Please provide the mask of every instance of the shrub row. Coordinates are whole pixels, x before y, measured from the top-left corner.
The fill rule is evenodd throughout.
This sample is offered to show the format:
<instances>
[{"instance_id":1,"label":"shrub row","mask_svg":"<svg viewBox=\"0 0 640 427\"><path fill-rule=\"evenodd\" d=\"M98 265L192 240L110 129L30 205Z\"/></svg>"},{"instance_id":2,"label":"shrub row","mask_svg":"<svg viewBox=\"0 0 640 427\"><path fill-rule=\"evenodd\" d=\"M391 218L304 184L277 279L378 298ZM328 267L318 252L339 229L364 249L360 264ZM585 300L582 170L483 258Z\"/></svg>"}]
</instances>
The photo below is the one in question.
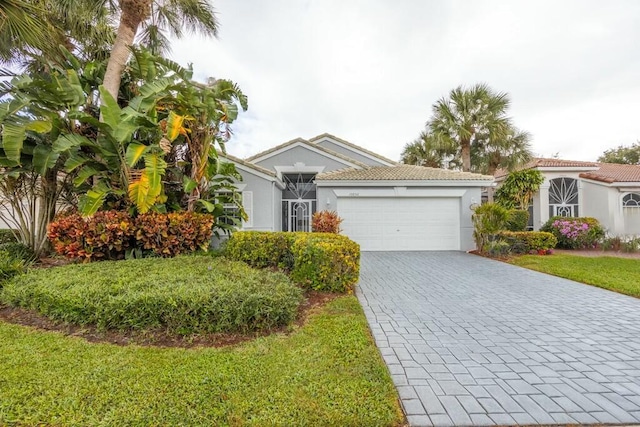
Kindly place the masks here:
<instances>
[{"instance_id":1,"label":"shrub row","mask_svg":"<svg viewBox=\"0 0 640 427\"><path fill-rule=\"evenodd\" d=\"M536 232L532 231L528 232L516 232L505 231L498 233L497 238L505 242L509 245L509 249L511 253L521 254L536 253L544 253L556 247L557 241L556 237L552 234L547 232Z\"/></svg>"},{"instance_id":2,"label":"shrub row","mask_svg":"<svg viewBox=\"0 0 640 427\"><path fill-rule=\"evenodd\" d=\"M359 279L359 266L360 252L359 245L345 236L329 233L300 233L278 232L249 232L235 232L226 244L225 255L231 259L245 262L254 267L263 268L278 268L290 271L292 279L297 283L305 287L317 290L337 292L350 292Z\"/></svg>"},{"instance_id":3,"label":"shrub row","mask_svg":"<svg viewBox=\"0 0 640 427\"><path fill-rule=\"evenodd\" d=\"M302 298L302 291L284 274L252 269L245 264L207 256L183 256L171 259L155 258L71 265L45 270L34 270L9 280L0 294L0 301L12 305L33 309L56 320L83 325L93 324L103 329L115 329L119 330L165 328L177 334L232 332L246 332L266 330L288 324L293 321Z\"/></svg>"},{"instance_id":4,"label":"shrub row","mask_svg":"<svg viewBox=\"0 0 640 427\"><path fill-rule=\"evenodd\" d=\"M100 211L90 217L85 218L75 213L58 218L48 225L48 236L56 252L68 258L86 260L113 260L122 259L136 250L141 255L170 257L208 247L212 234L213 216L190 212L184 212L164 214L158 213L146 213L133 218L126 211Z\"/></svg>"},{"instance_id":5,"label":"shrub row","mask_svg":"<svg viewBox=\"0 0 640 427\"><path fill-rule=\"evenodd\" d=\"M11 243L13 243L17 241L13 230L9 229L0 229L0 244Z\"/></svg>"}]
</instances>

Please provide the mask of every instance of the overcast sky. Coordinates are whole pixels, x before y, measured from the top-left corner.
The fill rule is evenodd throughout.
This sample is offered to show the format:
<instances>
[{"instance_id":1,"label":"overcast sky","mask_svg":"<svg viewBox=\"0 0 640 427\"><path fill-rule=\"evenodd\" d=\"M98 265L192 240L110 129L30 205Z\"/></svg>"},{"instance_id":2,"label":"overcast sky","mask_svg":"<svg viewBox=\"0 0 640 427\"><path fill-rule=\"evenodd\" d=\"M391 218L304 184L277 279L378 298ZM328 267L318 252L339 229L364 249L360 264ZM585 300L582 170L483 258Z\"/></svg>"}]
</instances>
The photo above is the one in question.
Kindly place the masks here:
<instances>
[{"instance_id":1,"label":"overcast sky","mask_svg":"<svg viewBox=\"0 0 640 427\"><path fill-rule=\"evenodd\" d=\"M310 138L325 131L398 161L403 145L416 137L430 117L432 104L456 86L485 82L497 91L508 92L512 101L510 113L516 126L531 133L534 154L581 160L595 160L606 148L632 144L640 138L640 0L519 1L339 0L214 0L221 26L217 41L193 37L174 42L172 58L183 64L193 63L197 80L212 76L234 80L249 97L249 110L234 124L235 135L227 147L229 152L242 158L297 137Z\"/></svg>"}]
</instances>

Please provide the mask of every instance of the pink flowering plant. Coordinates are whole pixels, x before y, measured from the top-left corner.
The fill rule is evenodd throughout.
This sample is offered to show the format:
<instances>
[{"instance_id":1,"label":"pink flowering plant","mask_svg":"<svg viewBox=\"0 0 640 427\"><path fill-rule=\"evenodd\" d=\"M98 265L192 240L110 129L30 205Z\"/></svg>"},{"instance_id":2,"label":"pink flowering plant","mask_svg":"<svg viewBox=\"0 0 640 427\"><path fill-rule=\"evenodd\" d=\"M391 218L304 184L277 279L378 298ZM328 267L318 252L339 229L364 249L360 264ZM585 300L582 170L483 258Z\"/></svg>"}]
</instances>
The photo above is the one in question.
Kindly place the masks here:
<instances>
[{"instance_id":1,"label":"pink flowering plant","mask_svg":"<svg viewBox=\"0 0 640 427\"><path fill-rule=\"evenodd\" d=\"M604 236L604 231L597 220L593 218L583 217L572 218L566 217L552 217L541 229L541 231L548 231L555 235L558 240L558 247L568 249L590 249L595 248Z\"/></svg>"}]
</instances>

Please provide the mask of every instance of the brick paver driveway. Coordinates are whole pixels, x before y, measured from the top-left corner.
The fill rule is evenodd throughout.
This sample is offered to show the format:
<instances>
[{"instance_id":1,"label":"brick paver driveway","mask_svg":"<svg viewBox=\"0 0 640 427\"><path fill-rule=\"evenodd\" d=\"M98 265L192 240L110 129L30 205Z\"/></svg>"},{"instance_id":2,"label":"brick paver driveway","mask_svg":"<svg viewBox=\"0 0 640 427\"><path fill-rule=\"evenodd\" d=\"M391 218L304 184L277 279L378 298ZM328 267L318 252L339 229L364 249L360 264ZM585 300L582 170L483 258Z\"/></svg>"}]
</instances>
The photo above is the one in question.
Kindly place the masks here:
<instances>
[{"instance_id":1,"label":"brick paver driveway","mask_svg":"<svg viewBox=\"0 0 640 427\"><path fill-rule=\"evenodd\" d=\"M392 375L410 424L416 426L543 424L636 423L640 420L640 300L468 254L455 252L373 253L362 253L361 276L358 292L373 334Z\"/></svg>"}]
</instances>

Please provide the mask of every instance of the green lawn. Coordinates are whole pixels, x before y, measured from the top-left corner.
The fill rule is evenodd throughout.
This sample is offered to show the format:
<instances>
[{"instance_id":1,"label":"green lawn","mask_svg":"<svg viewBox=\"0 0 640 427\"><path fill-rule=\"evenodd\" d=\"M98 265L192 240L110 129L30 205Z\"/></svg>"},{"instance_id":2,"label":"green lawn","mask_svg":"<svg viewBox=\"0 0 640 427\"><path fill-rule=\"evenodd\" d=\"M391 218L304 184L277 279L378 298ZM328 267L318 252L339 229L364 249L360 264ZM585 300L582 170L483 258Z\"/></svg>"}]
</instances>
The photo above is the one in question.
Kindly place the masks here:
<instances>
[{"instance_id":1,"label":"green lawn","mask_svg":"<svg viewBox=\"0 0 640 427\"><path fill-rule=\"evenodd\" d=\"M290 335L273 335L240 345L226 348L175 349L88 343L82 339L0 322L0 424L37 425L184 425L391 426L401 424L403 420L396 393L387 370L369 334L365 318L355 296L337 298L310 318L307 324Z\"/></svg>"},{"instance_id":2,"label":"green lawn","mask_svg":"<svg viewBox=\"0 0 640 427\"><path fill-rule=\"evenodd\" d=\"M635 297L640 297L640 260L614 257L584 257L571 255L557 254L549 256L529 255L514 258L511 262L516 265L584 283L600 287Z\"/></svg>"}]
</instances>

